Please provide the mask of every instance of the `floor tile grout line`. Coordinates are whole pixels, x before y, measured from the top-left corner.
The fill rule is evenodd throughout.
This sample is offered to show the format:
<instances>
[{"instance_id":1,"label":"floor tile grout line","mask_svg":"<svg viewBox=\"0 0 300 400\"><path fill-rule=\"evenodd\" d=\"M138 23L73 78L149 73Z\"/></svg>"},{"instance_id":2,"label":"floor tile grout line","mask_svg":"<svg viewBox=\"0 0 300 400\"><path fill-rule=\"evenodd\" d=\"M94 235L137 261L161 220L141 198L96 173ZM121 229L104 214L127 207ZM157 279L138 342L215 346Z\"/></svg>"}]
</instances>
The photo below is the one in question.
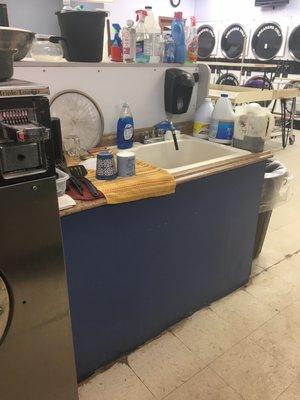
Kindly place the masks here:
<instances>
[{"instance_id":1,"label":"floor tile grout line","mask_svg":"<svg viewBox=\"0 0 300 400\"><path fill-rule=\"evenodd\" d=\"M195 373L196 374L191 375L187 380L183 382L178 386L171 390L169 393L162 397L157 400L161 400L165 399L174 392L180 388L184 385L186 384L198 374L205 370L208 367L205 367L203 368Z\"/></svg>"},{"instance_id":2,"label":"floor tile grout line","mask_svg":"<svg viewBox=\"0 0 300 400\"><path fill-rule=\"evenodd\" d=\"M280 396L286 392L287 392L288 389L296 382L297 382L298 377L296 377L295 380L292 381L289 386L278 395L274 400L278 400Z\"/></svg>"},{"instance_id":3,"label":"floor tile grout line","mask_svg":"<svg viewBox=\"0 0 300 400\"><path fill-rule=\"evenodd\" d=\"M283 258L270 265L269 267L265 268L256 263L256 265L263 269L263 270L267 272L272 268L278 265L282 262L288 259L292 258L300 252L300 249L297 250L290 254L286 254Z\"/></svg>"},{"instance_id":4,"label":"floor tile grout line","mask_svg":"<svg viewBox=\"0 0 300 400\"><path fill-rule=\"evenodd\" d=\"M159 399L155 395L151 390L143 381L137 374L131 366L129 360L127 361L127 365L129 368L134 374L138 379L146 388L152 395L155 399Z\"/></svg>"},{"instance_id":5,"label":"floor tile grout line","mask_svg":"<svg viewBox=\"0 0 300 400\"><path fill-rule=\"evenodd\" d=\"M242 400L246 400L244 396L240 393L225 380L221 375L210 366L206 367L208 368L214 373L229 387L238 395L240 396Z\"/></svg>"}]
</instances>

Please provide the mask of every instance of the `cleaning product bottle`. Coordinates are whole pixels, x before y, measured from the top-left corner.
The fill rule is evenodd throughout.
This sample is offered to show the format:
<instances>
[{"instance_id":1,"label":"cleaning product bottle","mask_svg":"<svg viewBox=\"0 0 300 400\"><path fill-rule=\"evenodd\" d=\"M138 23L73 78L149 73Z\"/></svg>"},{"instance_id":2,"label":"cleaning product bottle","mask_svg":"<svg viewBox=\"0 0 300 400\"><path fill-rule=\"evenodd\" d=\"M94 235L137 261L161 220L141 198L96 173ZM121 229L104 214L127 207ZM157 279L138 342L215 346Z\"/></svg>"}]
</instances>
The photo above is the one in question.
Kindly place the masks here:
<instances>
[{"instance_id":1,"label":"cleaning product bottle","mask_svg":"<svg viewBox=\"0 0 300 400\"><path fill-rule=\"evenodd\" d=\"M136 50L136 31L134 27L134 21L130 20L126 20L126 26L124 27L122 31L123 51L123 58L124 62L130 63L134 62L135 58Z\"/></svg>"},{"instance_id":2,"label":"cleaning product bottle","mask_svg":"<svg viewBox=\"0 0 300 400\"><path fill-rule=\"evenodd\" d=\"M227 94L221 94L221 96L218 100L215 106L214 110L212 114L212 118L209 133L209 140L212 141L225 144L231 144L233 136L234 130L234 114L232 106Z\"/></svg>"},{"instance_id":3,"label":"cleaning product bottle","mask_svg":"<svg viewBox=\"0 0 300 400\"><path fill-rule=\"evenodd\" d=\"M147 15L145 19L145 26L147 33L148 31L150 42L150 63L160 63L161 59L162 47L161 33L161 29L158 23L158 19L154 16L151 6L146 6L145 9L147 13Z\"/></svg>"},{"instance_id":4,"label":"cleaning product bottle","mask_svg":"<svg viewBox=\"0 0 300 400\"><path fill-rule=\"evenodd\" d=\"M199 107L196 111L195 115L194 122L193 136L204 139L208 139L209 130L213 111L214 109L212 102L210 98L205 98L204 101Z\"/></svg>"},{"instance_id":5,"label":"cleaning product bottle","mask_svg":"<svg viewBox=\"0 0 300 400\"><path fill-rule=\"evenodd\" d=\"M151 47L149 35L145 27L145 19L148 13L144 10L137 10L136 12L137 16L137 20L138 22L136 28L136 36L137 34L136 43L136 62L139 63L149 63L150 59L150 45Z\"/></svg>"},{"instance_id":6,"label":"cleaning product bottle","mask_svg":"<svg viewBox=\"0 0 300 400\"><path fill-rule=\"evenodd\" d=\"M164 53L163 62L166 63L174 63L175 61L175 44L174 40L170 34L166 34L165 36L164 47Z\"/></svg>"},{"instance_id":7,"label":"cleaning product bottle","mask_svg":"<svg viewBox=\"0 0 300 400\"><path fill-rule=\"evenodd\" d=\"M198 56L198 40L196 24L196 17L192 16L191 19L191 24L189 28L189 33L187 43L187 57L188 61L193 62L197 62Z\"/></svg>"},{"instance_id":8,"label":"cleaning product bottle","mask_svg":"<svg viewBox=\"0 0 300 400\"><path fill-rule=\"evenodd\" d=\"M112 43L111 50L111 60L115 62L122 62L123 60L122 41L119 34L121 30L121 26L120 25L115 23L116 24L112 24L113 27L115 31L114 39Z\"/></svg>"},{"instance_id":9,"label":"cleaning product bottle","mask_svg":"<svg viewBox=\"0 0 300 400\"><path fill-rule=\"evenodd\" d=\"M120 149L127 149L132 147L133 143L134 124L132 114L129 105L126 103L124 103L121 112L118 122L117 127L117 147Z\"/></svg>"},{"instance_id":10,"label":"cleaning product bottle","mask_svg":"<svg viewBox=\"0 0 300 400\"><path fill-rule=\"evenodd\" d=\"M175 44L175 63L179 63L183 64L186 60L186 53L185 34L185 30L184 23L182 17L182 12L175 12L175 16L171 27L172 36L174 40Z\"/></svg>"}]
</instances>

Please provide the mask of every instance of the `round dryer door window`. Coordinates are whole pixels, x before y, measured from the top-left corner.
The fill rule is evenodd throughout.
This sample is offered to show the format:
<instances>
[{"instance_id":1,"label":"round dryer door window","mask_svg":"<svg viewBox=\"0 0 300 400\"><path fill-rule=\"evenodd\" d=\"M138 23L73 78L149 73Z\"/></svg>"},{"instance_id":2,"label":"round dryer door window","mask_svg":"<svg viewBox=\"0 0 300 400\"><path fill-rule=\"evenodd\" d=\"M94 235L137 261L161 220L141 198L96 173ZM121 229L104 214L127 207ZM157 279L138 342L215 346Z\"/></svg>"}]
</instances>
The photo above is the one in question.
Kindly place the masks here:
<instances>
[{"instance_id":1,"label":"round dryer door window","mask_svg":"<svg viewBox=\"0 0 300 400\"><path fill-rule=\"evenodd\" d=\"M10 311L10 300L8 290L4 281L0 275L0 346L4 338L7 331L9 321Z\"/></svg>"},{"instance_id":2,"label":"round dryer door window","mask_svg":"<svg viewBox=\"0 0 300 400\"><path fill-rule=\"evenodd\" d=\"M295 60L300 62L300 25L299 25L293 30L289 38L288 45L289 51L291 55Z\"/></svg>"},{"instance_id":3,"label":"round dryer door window","mask_svg":"<svg viewBox=\"0 0 300 400\"><path fill-rule=\"evenodd\" d=\"M220 76L216 82L216 84L222 85L237 86L239 85L239 82L237 78L234 74L228 73Z\"/></svg>"},{"instance_id":4,"label":"round dryer door window","mask_svg":"<svg viewBox=\"0 0 300 400\"><path fill-rule=\"evenodd\" d=\"M212 27L208 25L203 25L197 30L198 38L198 58L201 59L205 59L209 57L212 53L215 47L216 41L216 39L214 31Z\"/></svg>"},{"instance_id":5,"label":"round dryer door window","mask_svg":"<svg viewBox=\"0 0 300 400\"><path fill-rule=\"evenodd\" d=\"M254 33L252 40L252 50L254 54L257 59L267 61L273 59L278 53L281 48L283 42L283 38L282 31L280 27L277 23L271 22L269 23L265 23L259 26Z\"/></svg>"},{"instance_id":6,"label":"round dryer door window","mask_svg":"<svg viewBox=\"0 0 300 400\"><path fill-rule=\"evenodd\" d=\"M241 56L243 52L246 35L244 28L239 24L232 24L225 30L222 36L221 43L221 49L224 56L228 59L232 60L237 59Z\"/></svg>"}]
</instances>

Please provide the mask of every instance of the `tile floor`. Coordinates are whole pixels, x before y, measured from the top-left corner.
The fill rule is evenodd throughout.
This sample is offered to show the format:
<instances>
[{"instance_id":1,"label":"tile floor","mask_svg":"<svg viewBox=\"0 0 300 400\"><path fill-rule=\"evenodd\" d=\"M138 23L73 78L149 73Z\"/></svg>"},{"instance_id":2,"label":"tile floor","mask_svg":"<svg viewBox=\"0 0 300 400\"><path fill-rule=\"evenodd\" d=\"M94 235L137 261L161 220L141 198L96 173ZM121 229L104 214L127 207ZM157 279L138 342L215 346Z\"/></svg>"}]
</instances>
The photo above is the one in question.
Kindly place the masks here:
<instances>
[{"instance_id":1,"label":"tile floor","mask_svg":"<svg viewBox=\"0 0 300 400\"><path fill-rule=\"evenodd\" d=\"M294 177L294 193L290 202L278 208L274 211L262 254L253 264L252 278L247 286L214 303L173 327L156 339L129 355L127 363L117 363L105 372L101 372L79 387L80 400L155 400L159 399L174 400L300 400L300 152L300 133L297 142L283 151L276 142L271 143L272 149L278 158L290 169Z\"/></svg>"}]
</instances>

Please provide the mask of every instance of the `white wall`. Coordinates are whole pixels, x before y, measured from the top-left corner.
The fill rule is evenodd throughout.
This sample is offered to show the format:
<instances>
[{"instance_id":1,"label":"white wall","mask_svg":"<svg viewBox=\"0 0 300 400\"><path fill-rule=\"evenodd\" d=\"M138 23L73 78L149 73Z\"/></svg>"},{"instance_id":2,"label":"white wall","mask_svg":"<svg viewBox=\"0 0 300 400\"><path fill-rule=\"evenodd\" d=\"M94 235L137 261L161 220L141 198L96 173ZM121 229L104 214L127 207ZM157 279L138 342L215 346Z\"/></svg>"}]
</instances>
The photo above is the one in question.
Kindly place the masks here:
<instances>
[{"instance_id":1,"label":"white wall","mask_svg":"<svg viewBox=\"0 0 300 400\"><path fill-rule=\"evenodd\" d=\"M280 21L281 18L286 17L292 17L299 20L300 24L300 0L290 0L290 4L283 6L279 6L274 9L271 7L255 7L255 0L195 0L195 13L198 21L215 21L228 20L236 22L258 19Z\"/></svg>"},{"instance_id":2,"label":"white wall","mask_svg":"<svg viewBox=\"0 0 300 400\"><path fill-rule=\"evenodd\" d=\"M170 65L156 67L151 65L119 66L115 64L103 66L87 64L78 66L58 64L53 63L49 66L44 66L40 63L34 63L38 66L24 66L32 63L20 62L15 66L14 73L15 78L47 84L50 88L51 98L60 91L73 89L82 91L90 96L96 101L103 113L105 124L105 133L115 132L117 122L123 102L128 102L133 114L136 128L150 127L166 118L164 107L164 81L165 71ZM192 120L196 108L197 92L197 85L193 91L190 107L187 113L179 116L173 122ZM191 73L199 71L197 67L190 65L181 68ZM203 77L202 84L206 85Z\"/></svg>"},{"instance_id":3,"label":"white wall","mask_svg":"<svg viewBox=\"0 0 300 400\"><path fill-rule=\"evenodd\" d=\"M119 22L122 26L128 18L133 19L135 18L135 11L139 9L143 9L146 5L153 6L153 11L156 16L166 16L173 17L175 11L182 11L184 16L188 18L189 17L194 15L195 9L195 0L182 0L181 5L177 8L173 8L170 4L169 0L117 0L111 4L105 4L105 9L111 12L111 20L114 22Z\"/></svg>"},{"instance_id":4,"label":"white wall","mask_svg":"<svg viewBox=\"0 0 300 400\"><path fill-rule=\"evenodd\" d=\"M12 26L31 30L36 33L55 34L59 34L59 29L55 12L61 9L61 0L7 0L2 2L7 4L10 24Z\"/></svg>"},{"instance_id":5,"label":"white wall","mask_svg":"<svg viewBox=\"0 0 300 400\"><path fill-rule=\"evenodd\" d=\"M7 3L10 20L10 25L31 30L38 33L55 34L59 34L59 29L55 12L62 9L63 0L7 0L3 2ZM182 11L184 16L188 17L194 15L195 7L195 0L182 0L179 8L173 8L168 0L117 0L111 4L105 4L104 8L111 13L111 21L124 25L127 19L135 19L135 10L144 8L146 4L152 6L154 11L157 16L173 16L175 11ZM78 4L84 4L88 10L92 10L96 8L103 8L103 4L101 3L88 3L78 0Z\"/></svg>"}]
</instances>

